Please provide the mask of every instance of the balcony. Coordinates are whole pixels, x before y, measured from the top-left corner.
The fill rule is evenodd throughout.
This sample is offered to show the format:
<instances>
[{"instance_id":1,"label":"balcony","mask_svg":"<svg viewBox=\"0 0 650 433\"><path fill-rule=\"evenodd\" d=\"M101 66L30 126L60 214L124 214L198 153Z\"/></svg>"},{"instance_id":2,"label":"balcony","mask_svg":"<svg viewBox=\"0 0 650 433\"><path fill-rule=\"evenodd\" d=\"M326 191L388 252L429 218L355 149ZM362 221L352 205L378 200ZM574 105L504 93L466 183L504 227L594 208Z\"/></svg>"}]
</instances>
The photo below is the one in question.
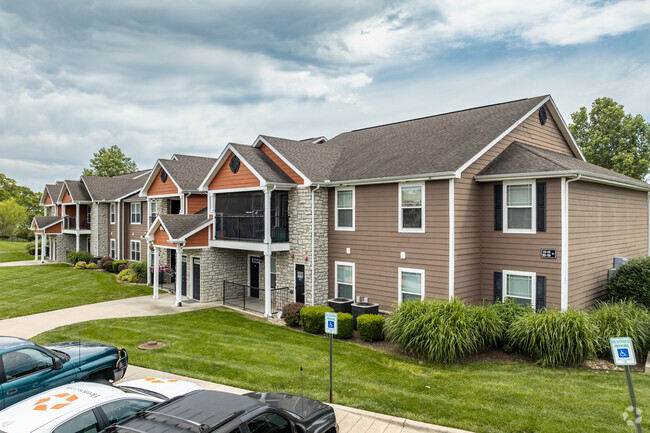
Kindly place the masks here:
<instances>
[{"instance_id":1,"label":"balcony","mask_svg":"<svg viewBox=\"0 0 650 433\"><path fill-rule=\"evenodd\" d=\"M76 223L76 217L65 216L63 223L63 230L77 230ZM79 230L90 230L91 228L89 219L79 221Z\"/></svg>"},{"instance_id":2,"label":"balcony","mask_svg":"<svg viewBox=\"0 0 650 433\"><path fill-rule=\"evenodd\" d=\"M265 237L264 228L264 215L215 215L214 240L233 240L244 241L263 242ZM271 216L271 242L289 242L289 231L288 227L289 215L284 215L280 216Z\"/></svg>"}]
</instances>

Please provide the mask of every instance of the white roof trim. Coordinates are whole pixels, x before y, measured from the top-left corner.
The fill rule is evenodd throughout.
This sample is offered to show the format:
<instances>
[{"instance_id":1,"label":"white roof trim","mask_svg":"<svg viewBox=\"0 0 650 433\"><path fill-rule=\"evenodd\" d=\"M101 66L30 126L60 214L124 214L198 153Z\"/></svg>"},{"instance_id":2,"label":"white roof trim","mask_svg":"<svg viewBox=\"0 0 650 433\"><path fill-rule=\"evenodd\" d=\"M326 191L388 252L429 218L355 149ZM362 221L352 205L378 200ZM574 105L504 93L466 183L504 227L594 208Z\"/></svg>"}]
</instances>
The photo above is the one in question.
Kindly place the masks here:
<instances>
[{"instance_id":1,"label":"white roof trim","mask_svg":"<svg viewBox=\"0 0 650 433\"><path fill-rule=\"evenodd\" d=\"M550 100L550 95L545 98L533 108L496 138L464 164L455 172L457 178L461 177L463 171L467 169L470 166L506 136L517 127L522 123L548 101Z\"/></svg>"},{"instance_id":2,"label":"white roof trim","mask_svg":"<svg viewBox=\"0 0 650 433\"><path fill-rule=\"evenodd\" d=\"M265 179L253 168L251 164L246 161L234 148L230 142L224 149L215 163L213 167L200 186L198 190L204 192L209 190L209 185L212 181L218 172L223 166L227 158L229 151L239 158L241 162L245 164L248 169L256 176L260 182L260 186L265 186L267 183Z\"/></svg>"},{"instance_id":3,"label":"white roof trim","mask_svg":"<svg viewBox=\"0 0 650 433\"><path fill-rule=\"evenodd\" d=\"M207 220L201 225L197 228L190 232L177 239L171 240L169 242L173 241L177 242L184 241L191 236L197 233L207 227L208 227L214 223L213 219L208 219L210 220ZM206 245L207 249L208 245Z\"/></svg>"},{"instance_id":4,"label":"white roof trim","mask_svg":"<svg viewBox=\"0 0 650 433\"><path fill-rule=\"evenodd\" d=\"M556 121L556 123L562 134L567 141L569 145L576 154L584 161L586 160L579 147L575 141L562 116L561 116L553 99L552 96L549 95L550 108L552 112L553 117ZM558 117L562 123L557 122Z\"/></svg>"},{"instance_id":5,"label":"white roof trim","mask_svg":"<svg viewBox=\"0 0 650 433\"><path fill-rule=\"evenodd\" d=\"M576 177L580 176L580 180L588 181L596 183L601 183L631 189L646 191L650 191L650 184L646 187L627 182L614 178L608 176L598 175L580 170L558 170L560 171L521 173L487 175L475 176L474 179L478 182L487 182L511 180L537 178L535 179L566 177Z\"/></svg>"},{"instance_id":6,"label":"white roof trim","mask_svg":"<svg viewBox=\"0 0 650 433\"><path fill-rule=\"evenodd\" d=\"M376 178L360 179L340 181L329 181L313 183L322 186L346 186L370 184L393 183L408 181L445 180L455 178L457 177L455 172L442 172L440 173L422 174Z\"/></svg>"},{"instance_id":7,"label":"white roof trim","mask_svg":"<svg viewBox=\"0 0 650 433\"><path fill-rule=\"evenodd\" d=\"M312 184L311 180L299 170L279 152L260 134L253 144L253 147L259 147L258 145L260 142L266 145L284 162L295 172L303 179L305 185L308 186Z\"/></svg>"},{"instance_id":8,"label":"white roof trim","mask_svg":"<svg viewBox=\"0 0 650 433\"><path fill-rule=\"evenodd\" d=\"M164 169L167 173L169 179L171 179L174 184L177 188L178 195L182 193L181 189L170 174L168 170L164 166L161 159L158 159L151 170L148 177L139 194L142 197L148 197L147 193L149 188L150 188L158 174L159 169ZM150 197L155 197L154 195Z\"/></svg>"}]
</instances>

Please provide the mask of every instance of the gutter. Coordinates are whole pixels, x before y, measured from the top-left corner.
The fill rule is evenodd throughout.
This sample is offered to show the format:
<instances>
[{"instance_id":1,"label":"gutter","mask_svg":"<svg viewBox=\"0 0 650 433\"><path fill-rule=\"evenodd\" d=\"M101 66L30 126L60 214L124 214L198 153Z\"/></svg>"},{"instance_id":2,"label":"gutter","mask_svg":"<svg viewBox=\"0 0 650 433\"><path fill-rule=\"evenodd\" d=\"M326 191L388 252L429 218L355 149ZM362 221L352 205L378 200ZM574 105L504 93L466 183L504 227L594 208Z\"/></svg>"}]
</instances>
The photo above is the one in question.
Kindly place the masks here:
<instances>
[{"instance_id":1,"label":"gutter","mask_svg":"<svg viewBox=\"0 0 650 433\"><path fill-rule=\"evenodd\" d=\"M569 189L568 184L581 179L581 174L578 174L575 178L569 179L562 177L561 190L561 215L562 219L561 242L562 246L561 265L561 310L565 312L568 308L568 277L569 255Z\"/></svg>"},{"instance_id":2,"label":"gutter","mask_svg":"<svg viewBox=\"0 0 650 433\"><path fill-rule=\"evenodd\" d=\"M354 180L336 181L325 180L322 182L313 182L312 185L323 186L340 186L372 184L391 183L397 182L412 181L443 180L459 178L455 172L448 171L450 172L445 172L428 174L397 176L378 178L358 179Z\"/></svg>"},{"instance_id":3,"label":"gutter","mask_svg":"<svg viewBox=\"0 0 650 433\"><path fill-rule=\"evenodd\" d=\"M537 179L565 177L573 177L577 176L583 180L592 182L599 183L643 191L650 191L650 183L645 187L641 185L628 182L608 176L601 176L579 170L561 170L563 171L545 172L515 173L511 174L485 175L474 176L474 180L478 182L487 182L507 180L514 180L535 178Z\"/></svg>"}]
</instances>

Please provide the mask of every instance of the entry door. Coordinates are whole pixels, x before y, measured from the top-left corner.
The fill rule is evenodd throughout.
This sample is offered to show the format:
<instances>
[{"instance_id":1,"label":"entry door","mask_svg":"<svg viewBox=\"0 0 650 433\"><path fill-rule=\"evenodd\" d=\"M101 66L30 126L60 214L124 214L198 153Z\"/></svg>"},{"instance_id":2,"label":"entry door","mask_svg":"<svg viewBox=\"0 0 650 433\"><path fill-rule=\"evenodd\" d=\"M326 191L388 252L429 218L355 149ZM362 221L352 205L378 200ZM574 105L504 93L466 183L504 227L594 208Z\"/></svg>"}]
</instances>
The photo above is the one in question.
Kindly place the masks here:
<instances>
[{"instance_id":1,"label":"entry door","mask_svg":"<svg viewBox=\"0 0 650 433\"><path fill-rule=\"evenodd\" d=\"M192 288L193 296L192 294L193 299L200 300L200 258L192 258Z\"/></svg>"},{"instance_id":2,"label":"entry door","mask_svg":"<svg viewBox=\"0 0 650 433\"><path fill-rule=\"evenodd\" d=\"M249 266L250 272L250 296L252 297L259 298L259 277L260 261L259 257L250 257L250 268Z\"/></svg>"},{"instance_id":3,"label":"entry door","mask_svg":"<svg viewBox=\"0 0 650 433\"><path fill-rule=\"evenodd\" d=\"M182 296L187 296L187 258L188 257L184 256L182 257L181 276L182 280L181 291Z\"/></svg>"},{"instance_id":4,"label":"entry door","mask_svg":"<svg viewBox=\"0 0 650 433\"><path fill-rule=\"evenodd\" d=\"M296 302L305 303L305 264L295 264L295 280L296 298Z\"/></svg>"}]
</instances>

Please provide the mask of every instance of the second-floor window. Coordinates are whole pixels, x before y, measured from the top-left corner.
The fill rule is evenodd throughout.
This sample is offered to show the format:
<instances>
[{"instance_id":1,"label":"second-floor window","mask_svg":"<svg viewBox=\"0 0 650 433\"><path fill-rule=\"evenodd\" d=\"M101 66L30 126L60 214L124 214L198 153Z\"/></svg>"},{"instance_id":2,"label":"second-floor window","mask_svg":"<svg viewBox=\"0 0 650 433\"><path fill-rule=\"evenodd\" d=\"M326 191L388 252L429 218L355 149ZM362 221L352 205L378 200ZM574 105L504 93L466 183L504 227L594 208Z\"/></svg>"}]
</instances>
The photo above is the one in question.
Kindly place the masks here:
<instances>
[{"instance_id":1,"label":"second-floor window","mask_svg":"<svg viewBox=\"0 0 650 433\"><path fill-rule=\"evenodd\" d=\"M142 215L141 214L141 203L137 202L138 203L131 203L130 208L130 220L131 224L141 224Z\"/></svg>"},{"instance_id":2,"label":"second-floor window","mask_svg":"<svg viewBox=\"0 0 650 433\"><path fill-rule=\"evenodd\" d=\"M424 192L425 188L423 182L419 183L405 183L399 185L399 232L424 232Z\"/></svg>"},{"instance_id":3,"label":"second-floor window","mask_svg":"<svg viewBox=\"0 0 650 433\"><path fill-rule=\"evenodd\" d=\"M130 243L131 260L134 261L140 261L141 255L141 242L139 241L135 241L131 240Z\"/></svg>"},{"instance_id":4,"label":"second-floor window","mask_svg":"<svg viewBox=\"0 0 650 433\"><path fill-rule=\"evenodd\" d=\"M354 188L336 188L336 205L335 226L337 230L354 230Z\"/></svg>"},{"instance_id":5,"label":"second-floor window","mask_svg":"<svg viewBox=\"0 0 650 433\"><path fill-rule=\"evenodd\" d=\"M534 182L519 182L517 183L504 183L504 197L503 228L505 233L535 233L535 186Z\"/></svg>"},{"instance_id":6,"label":"second-floor window","mask_svg":"<svg viewBox=\"0 0 650 433\"><path fill-rule=\"evenodd\" d=\"M151 201L149 204L150 208L150 213L151 219L153 222L157 216L157 202L155 201Z\"/></svg>"},{"instance_id":7,"label":"second-floor window","mask_svg":"<svg viewBox=\"0 0 650 433\"><path fill-rule=\"evenodd\" d=\"M116 204L114 203L110 203L110 224L115 224L116 220Z\"/></svg>"}]
</instances>

